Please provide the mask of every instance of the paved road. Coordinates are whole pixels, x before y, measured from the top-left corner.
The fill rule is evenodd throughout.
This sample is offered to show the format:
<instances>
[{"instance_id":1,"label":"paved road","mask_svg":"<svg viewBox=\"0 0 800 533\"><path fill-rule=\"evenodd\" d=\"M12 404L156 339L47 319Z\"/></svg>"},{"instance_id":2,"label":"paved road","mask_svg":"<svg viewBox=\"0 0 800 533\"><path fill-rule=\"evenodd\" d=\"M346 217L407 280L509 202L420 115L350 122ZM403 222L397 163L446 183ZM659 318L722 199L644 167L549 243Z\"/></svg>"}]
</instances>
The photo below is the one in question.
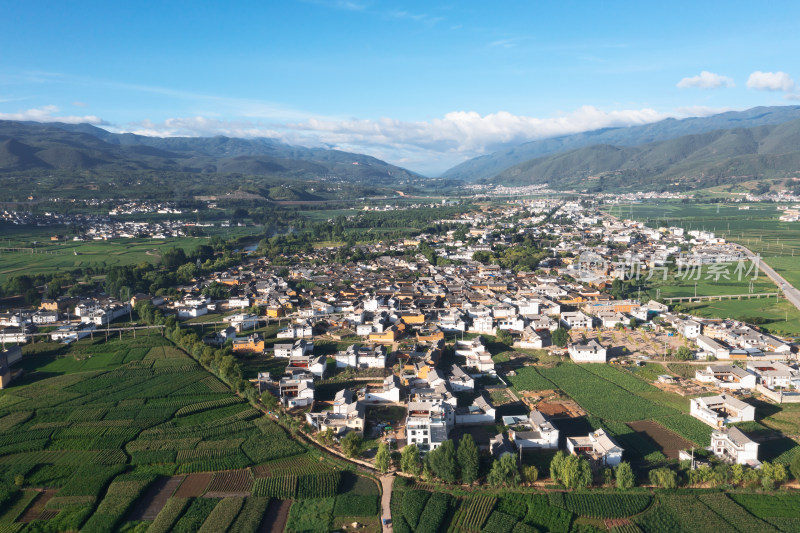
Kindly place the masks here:
<instances>
[{"instance_id":1,"label":"paved road","mask_svg":"<svg viewBox=\"0 0 800 533\"><path fill-rule=\"evenodd\" d=\"M392 487L395 476L384 475L380 477L383 491L381 506L382 529L383 533L392 533L391 514L391 503Z\"/></svg>"},{"instance_id":2,"label":"paved road","mask_svg":"<svg viewBox=\"0 0 800 533\"><path fill-rule=\"evenodd\" d=\"M800 291L789 283L762 259L761 258L758 262L760 270L769 278L778 285L779 289L783 292L788 301L794 305L800 311ZM743 246L739 245L739 247L750 259L755 261L756 255L751 251Z\"/></svg>"}]
</instances>

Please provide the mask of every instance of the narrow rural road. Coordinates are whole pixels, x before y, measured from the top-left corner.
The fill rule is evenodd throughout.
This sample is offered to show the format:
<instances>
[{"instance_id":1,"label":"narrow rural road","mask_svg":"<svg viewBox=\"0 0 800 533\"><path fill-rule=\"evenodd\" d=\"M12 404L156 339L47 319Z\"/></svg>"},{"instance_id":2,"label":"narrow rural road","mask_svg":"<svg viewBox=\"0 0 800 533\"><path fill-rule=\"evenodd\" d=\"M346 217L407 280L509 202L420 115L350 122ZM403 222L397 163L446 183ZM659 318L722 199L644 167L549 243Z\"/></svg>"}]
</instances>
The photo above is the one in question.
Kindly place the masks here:
<instances>
[{"instance_id":1,"label":"narrow rural road","mask_svg":"<svg viewBox=\"0 0 800 533\"><path fill-rule=\"evenodd\" d=\"M391 514L391 504L392 488L395 477L390 475L384 475L380 477L383 491L381 505L381 509L382 529L383 533L392 533Z\"/></svg>"},{"instance_id":2,"label":"narrow rural road","mask_svg":"<svg viewBox=\"0 0 800 533\"><path fill-rule=\"evenodd\" d=\"M761 271L777 285L784 294L788 301L794 305L800 311L800 291L789 283L762 259L758 258L758 265ZM737 245L752 261L756 261L756 255L746 247Z\"/></svg>"}]
</instances>

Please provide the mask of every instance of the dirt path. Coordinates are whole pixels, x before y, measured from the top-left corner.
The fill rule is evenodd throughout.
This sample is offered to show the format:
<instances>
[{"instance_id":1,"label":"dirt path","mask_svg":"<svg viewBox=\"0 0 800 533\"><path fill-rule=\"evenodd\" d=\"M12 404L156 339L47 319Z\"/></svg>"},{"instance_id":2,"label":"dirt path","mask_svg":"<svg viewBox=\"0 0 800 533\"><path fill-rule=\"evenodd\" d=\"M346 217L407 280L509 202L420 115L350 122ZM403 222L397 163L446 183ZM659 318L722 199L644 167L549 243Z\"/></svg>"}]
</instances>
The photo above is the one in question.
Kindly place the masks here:
<instances>
[{"instance_id":1,"label":"dirt path","mask_svg":"<svg viewBox=\"0 0 800 533\"><path fill-rule=\"evenodd\" d=\"M391 476L385 475L380 477L383 491L381 505L381 511L382 527L383 533L389 533L392 531L391 516L391 504L392 488L395 477Z\"/></svg>"}]
</instances>

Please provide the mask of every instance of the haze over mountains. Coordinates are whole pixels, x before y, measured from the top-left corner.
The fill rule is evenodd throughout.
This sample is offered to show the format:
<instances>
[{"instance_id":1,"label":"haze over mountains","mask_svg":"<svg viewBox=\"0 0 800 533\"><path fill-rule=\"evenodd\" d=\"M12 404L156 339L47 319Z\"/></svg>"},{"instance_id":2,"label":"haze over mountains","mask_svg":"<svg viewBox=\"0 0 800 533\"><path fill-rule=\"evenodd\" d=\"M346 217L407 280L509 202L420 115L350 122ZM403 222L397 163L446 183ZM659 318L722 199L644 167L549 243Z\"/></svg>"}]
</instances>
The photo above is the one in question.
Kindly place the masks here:
<instances>
[{"instance_id":1,"label":"haze over mountains","mask_svg":"<svg viewBox=\"0 0 800 533\"><path fill-rule=\"evenodd\" d=\"M121 171L160 171L228 174L232 173L303 179L310 179L334 176L345 180L393 183L404 178L419 178L416 174L369 156L336 150L291 146L268 138L244 139L221 137L176 137L170 138L148 137L131 134L115 134L88 124L37 123L27 122L0 121L0 172L55 169L79 171L84 170L116 172Z\"/></svg>"}]
</instances>

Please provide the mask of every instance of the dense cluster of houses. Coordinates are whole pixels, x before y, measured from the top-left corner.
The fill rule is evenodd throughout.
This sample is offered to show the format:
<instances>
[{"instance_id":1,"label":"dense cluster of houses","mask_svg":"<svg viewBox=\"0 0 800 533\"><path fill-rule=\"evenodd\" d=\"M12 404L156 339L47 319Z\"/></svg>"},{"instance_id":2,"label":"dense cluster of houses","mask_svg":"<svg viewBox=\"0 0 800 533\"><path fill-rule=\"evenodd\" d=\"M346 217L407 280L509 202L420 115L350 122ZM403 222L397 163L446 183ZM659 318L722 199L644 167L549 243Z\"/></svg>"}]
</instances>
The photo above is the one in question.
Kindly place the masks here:
<instances>
[{"instance_id":1,"label":"dense cluster of houses","mask_svg":"<svg viewBox=\"0 0 800 533\"><path fill-rule=\"evenodd\" d=\"M240 267L202 277L178 288L181 297L167 299L138 294L128 302L104 299L44 303L41 310L0 315L1 334L24 343L26 326L56 324L51 338L68 341L80 338L130 312L135 300L145 298L182 321L218 312L223 326L202 340L210 345L230 344L235 353L261 354L287 361L283 375L258 374L259 388L276 395L286 408L310 408L304 415L311 427L341 436L349 431L365 432L368 409L376 404L405 407L405 439L425 452L435 449L456 431L502 423L510 429L488 440L486 447L496 454L561 447L589 458L597 465L615 466L624 450L603 429L559 440L559 432L548 417L535 409L526 416L499 417L486 382L501 382L485 336L507 331L515 347L544 348L551 346L554 332L561 329L573 332L566 352L575 363L606 363L610 348L597 338L581 340L581 333L645 324L654 329L667 328L686 339L697 359L744 361L747 367L714 363L697 371L696 379L725 391L721 396L692 400L692 414L713 428L713 449L747 463L756 459L742 431L727 426L730 422L752 420L752 412L728 394L739 389L800 387L797 370L779 361L793 357L791 344L744 324L728 320L708 320L670 312L663 303L610 295L615 280L628 280L638 276L666 275L666 263L674 257L682 268L740 260L740 252L712 233L671 227L651 228L635 222L604 217L577 202L533 200L466 214L442 222L463 226L463 230L360 246L368 260L343 264L330 261L336 249L318 248L284 267L254 256ZM551 255L540 261L536 272L514 269L480 259L482 253L513 248L520 238L546 245ZM314 398L320 381L330 377L329 357L338 369L380 372L380 377L340 393L321 411ZM268 343L256 330L265 322L278 323L277 343ZM341 343L335 354L315 350L315 340L321 336ZM223 299L213 299L203 290L212 284L225 284L230 294ZM417 250L422 241L434 249L441 263Z\"/></svg>"}]
</instances>

